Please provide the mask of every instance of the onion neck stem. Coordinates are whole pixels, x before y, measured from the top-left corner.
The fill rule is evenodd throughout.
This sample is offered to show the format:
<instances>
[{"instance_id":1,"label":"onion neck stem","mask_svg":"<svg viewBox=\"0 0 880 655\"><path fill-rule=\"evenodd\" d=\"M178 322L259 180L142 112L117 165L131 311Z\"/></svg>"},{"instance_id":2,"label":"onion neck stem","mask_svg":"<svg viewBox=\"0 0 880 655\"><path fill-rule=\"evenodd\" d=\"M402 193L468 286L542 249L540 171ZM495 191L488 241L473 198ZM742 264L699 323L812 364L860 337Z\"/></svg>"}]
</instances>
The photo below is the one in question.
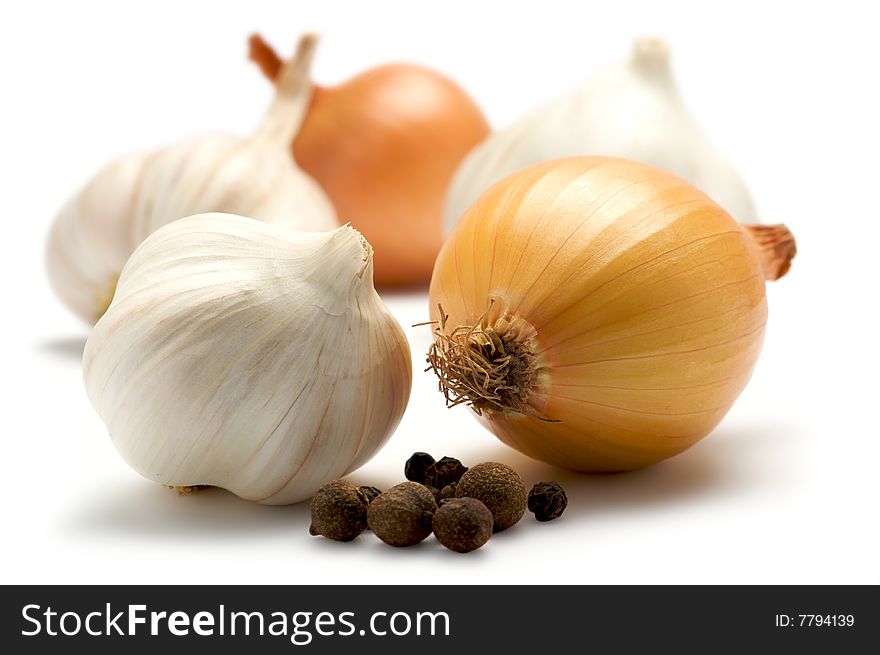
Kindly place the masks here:
<instances>
[{"instance_id":1,"label":"onion neck stem","mask_svg":"<svg viewBox=\"0 0 880 655\"><path fill-rule=\"evenodd\" d=\"M297 134L311 103L313 89L310 77L311 66L317 43L317 35L307 34L300 37L295 54L290 60L279 63L276 80L276 94L255 136L266 138L273 142L288 146ZM254 46L252 42L251 50L253 59Z\"/></svg>"},{"instance_id":2,"label":"onion neck stem","mask_svg":"<svg viewBox=\"0 0 880 655\"><path fill-rule=\"evenodd\" d=\"M796 244L793 234L785 225L777 224L775 225L740 225L742 231L751 238L758 251L762 269L766 280L773 281L782 277L790 270L791 262L797 251Z\"/></svg>"},{"instance_id":3,"label":"onion neck stem","mask_svg":"<svg viewBox=\"0 0 880 655\"><path fill-rule=\"evenodd\" d=\"M275 81L278 75L283 63L282 59L270 45L258 34L252 34L249 39L249 59L254 62L268 79Z\"/></svg>"}]
</instances>

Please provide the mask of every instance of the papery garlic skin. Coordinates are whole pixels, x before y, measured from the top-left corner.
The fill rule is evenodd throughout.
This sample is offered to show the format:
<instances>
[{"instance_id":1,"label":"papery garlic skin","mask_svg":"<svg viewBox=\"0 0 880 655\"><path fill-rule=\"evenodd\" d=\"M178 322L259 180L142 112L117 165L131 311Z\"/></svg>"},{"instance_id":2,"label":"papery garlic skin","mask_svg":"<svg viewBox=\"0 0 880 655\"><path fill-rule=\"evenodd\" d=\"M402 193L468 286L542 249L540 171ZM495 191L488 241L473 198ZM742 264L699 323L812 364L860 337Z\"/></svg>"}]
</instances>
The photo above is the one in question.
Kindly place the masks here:
<instances>
[{"instance_id":1,"label":"papery garlic skin","mask_svg":"<svg viewBox=\"0 0 880 655\"><path fill-rule=\"evenodd\" d=\"M533 112L506 128L494 133L472 151L461 164L450 185L444 215L444 224L447 235L472 203L493 184L510 174L537 163L564 157L582 155L616 156L654 165L687 180L712 198L739 222L756 222L757 216L750 193L736 171L708 140L683 103L675 85L666 44L656 38L638 39L629 58L604 70L577 90Z\"/></svg>"},{"instance_id":2,"label":"papery garlic skin","mask_svg":"<svg viewBox=\"0 0 880 655\"><path fill-rule=\"evenodd\" d=\"M248 139L221 134L198 137L151 153L125 156L107 166L64 206L51 228L47 254L50 282L61 300L78 315L92 324L105 311L124 262L141 241L158 228L180 218L209 211L239 214L293 229L323 231L338 227L335 210L320 186L298 168L287 146L299 127L312 95L308 70L315 44L315 37L305 36L296 57L288 62L275 99L258 131Z\"/></svg>"},{"instance_id":3,"label":"papery garlic skin","mask_svg":"<svg viewBox=\"0 0 880 655\"><path fill-rule=\"evenodd\" d=\"M288 504L308 498L322 484L360 467L381 447L394 430L406 407L411 385L411 358L403 331L375 292L372 282L372 248L349 226L322 233L295 232L242 217L207 214L183 219L157 230L140 245L123 269L112 305L93 329L84 350L84 379L89 397L125 461L148 479L171 486L213 485L227 489L241 497L267 504Z\"/></svg>"},{"instance_id":4,"label":"papery garlic skin","mask_svg":"<svg viewBox=\"0 0 880 655\"><path fill-rule=\"evenodd\" d=\"M192 139L159 152L149 158L141 173L140 193L149 198L150 202L135 202L125 217L131 228L130 241L136 245L158 228L168 223L171 216L179 218L205 212L213 208L222 208L222 213L246 215L262 221L298 230L323 231L338 227L334 212L326 196L316 182L302 174L297 174L289 154L271 142L252 139L246 141L227 135L219 134Z\"/></svg>"},{"instance_id":5,"label":"papery garlic skin","mask_svg":"<svg viewBox=\"0 0 880 655\"><path fill-rule=\"evenodd\" d=\"M55 293L74 313L93 324L110 303L120 271L137 244L130 233L130 226L120 209L130 206L149 155L138 153L124 156L103 168L79 193L64 205L50 228L46 257L48 277Z\"/></svg>"}]
</instances>

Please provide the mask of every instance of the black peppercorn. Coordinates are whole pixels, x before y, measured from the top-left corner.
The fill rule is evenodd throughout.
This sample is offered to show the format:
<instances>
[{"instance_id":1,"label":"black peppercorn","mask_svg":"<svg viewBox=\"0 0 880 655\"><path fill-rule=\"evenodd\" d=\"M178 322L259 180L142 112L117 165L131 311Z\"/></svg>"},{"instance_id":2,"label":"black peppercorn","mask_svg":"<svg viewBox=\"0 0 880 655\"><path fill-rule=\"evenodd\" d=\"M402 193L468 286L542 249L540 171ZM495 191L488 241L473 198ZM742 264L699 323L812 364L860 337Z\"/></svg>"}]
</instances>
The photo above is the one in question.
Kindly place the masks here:
<instances>
[{"instance_id":1,"label":"black peppercorn","mask_svg":"<svg viewBox=\"0 0 880 655\"><path fill-rule=\"evenodd\" d=\"M567 505L567 497L562 487L557 482L540 482L534 485L528 496L528 509L533 513L538 521L548 521L559 517L563 512Z\"/></svg>"},{"instance_id":2,"label":"black peppercorn","mask_svg":"<svg viewBox=\"0 0 880 655\"><path fill-rule=\"evenodd\" d=\"M372 502L381 492L377 487L373 486L362 486L358 488L366 497L368 502Z\"/></svg>"},{"instance_id":3,"label":"black peppercorn","mask_svg":"<svg viewBox=\"0 0 880 655\"><path fill-rule=\"evenodd\" d=\"M428 536L432 530L432 518L437 506L434 496L424 485L411 481L397 485L382 493L367 506L367 522L369 527L377 537L387 544L400 547L416 544Z\"/></svg>"},{"instance_id":4,"label":"black peppercorn","mask_svg":"<svg viewBox=\"0 0 880 655\"><path fill-rule=\"evenodd\" d=\"M435 463L434 459L430 454L423 452L416 452L406 461L405 466L404 473L407 480L416 482L422 484L426 484L426 472L429 467Z\"/></svg>"},{"instance_id":5,"label":"black peppercorn","mask_svg":"<svg viewBox=\"0 0 880 655\"><path fill-rule=\"evenodd\" d=\"M434 514L432 523L434 534L440 543L451 550L462 553L470 552L484 545L489 539L493 530L493 521L492 514L486 506L478 500L473 498L456 498L446 500Z\"/></svg>"},{"instance_id":6,"label":"black peppercorn","mask_svg":"<svg viewBox=\"0 0 880 655\"><path fill-rule=\"evenodd\" d=\"M468 470L458 459L446 456L430 465L427 469L425 475L427 485L442 489L446 486L458 482L464 473Z\"/></svg>"},{"instance_id":7,"label":"black peppercorn","mask_svg":"<svg viewBox=\"0 0 880 655\"><path fill-rule=\"evenodd\" d=\"M495 462L485 462L472 467L460 479L456 487L456 497L473 497L483 502L493 515L494 524L493 528L496 533L516 524L525 512L527 497L525 486L520 476L509 466Z\"/></svg>"},{"instance_id":8,"label":"black peppercorn","mask_svg":"<svg viewBox=\"0 0 880 655\"><path fill-rule=\"evenodd\" d=\"M311 524L308 532L313 535L321 535L327 538L339 541L351 541L367 528L367 507L369 503L366 495L354 485L342 480L336 480L322 486L315 494L311 502Z\"/></svg>"},{"instance_id":9,"label":"black peppercorn","mask_svg":"<svg viewBox=\"0 0 880 655\"><path fill-rule=\"evenodd\" d=\"M426 487L432 494L434 496L435 502L439 503L440 499L441 499L441 494L440 490L435 487L430 486L426 486Z\"/></svg>"}]
</instances>

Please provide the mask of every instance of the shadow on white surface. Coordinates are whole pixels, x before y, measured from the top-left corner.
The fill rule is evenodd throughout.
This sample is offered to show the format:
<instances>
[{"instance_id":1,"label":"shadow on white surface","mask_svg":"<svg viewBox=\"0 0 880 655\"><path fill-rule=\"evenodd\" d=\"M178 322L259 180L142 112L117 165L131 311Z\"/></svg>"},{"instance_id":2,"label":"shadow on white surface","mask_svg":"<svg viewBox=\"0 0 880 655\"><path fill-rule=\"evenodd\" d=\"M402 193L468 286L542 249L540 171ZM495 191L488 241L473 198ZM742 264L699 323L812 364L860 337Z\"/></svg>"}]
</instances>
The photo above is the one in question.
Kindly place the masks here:
<instances>
[{"instance_id":1,"label":"shadow on white surface","mask_svg":"<svg viewBox=\"0 0 880 655\"><path fill-rule=\"evenodd\" d=\"M394 559L402 564L409 561L423 561L427 558L438 558L443 562L449 561L470 566L488 560L492 558L491 549L486 547L467 553L459 553L448 549L441 545L433 535L415 545L402 548L387 545L367 531L352 543L359 543L361 551L372 557ZM315 548L320 547L323 551L326 538L315 542ZM489 542L491 543L498 539L501 535L493 535ZM338 544L344 548L350 544Z\"/></svg>"},{"instance_id":2,"label":"shadow on white surface","mask_svg":"<svg viewBox=\"0 0 880 655\"><path fill-rule=\"evenodd\" d=\"M37 348L42 352L53 356L81 362L87 336L73 336L71 337L61 337L45 340L37 344Z\"/></svg>"},{"instance_id":3,"label":"shadow on white surface","mask_svg":"<svg viewBox=\"0 0 880 655\"><path fill-rule=\"evenodd\" d=\"M308 529L309 503L290 506L265 506L243 500L222 489L208 488L187 494L180 494L152 483L133 480L133 482L91 498L91 502L73 521L69 529L82 535L111 534L121 537L168 539L221 537L228 540Z\"/></svg>"},{"instance_id":4,"label":"shadow on white surface","mask_svg":"<svg viewBox=\"0 0 880 655\"><path fill-rule=\"evenodd\" d=\"M789 447L797 451L797 445L787 439L785 429L777 424L744 428L722 427L688 450L675 457L643 470L609 474L584 474L563 469L529 458L500 444L469 452L466 463L485 461L499 461L509 464L519 472L529 488L539 481L555 481L563 486L569 501L564 517L568 521L593 521L604 515L613 517L632 512L653 511L659 508L711 502L721 497L754 494L781 480L759 462L768 451ZM773 461L778 461L779 455L774 453ZM524 519L532 519L528 512Z\"/></svg>"},{"instance_id":5,"label":"shadow on white surface","mask_svg":"<svg viewBox=\"0 0 880 655\"><path fill-rule=\"evenodd\" d=\"M483 447L461 455L466 463L493 460L508 463L521 473L528 487L541 480L555 480L564 486L570 504L562 519L542 526L574 526L626 517L630 513L670 509L693 503L711 503L719 498L758 494L778 481L772 470L756 465L766 447L779 448L780 426L736 430L724 427L682 455L648 469L620 474L590 475L571 472L530 459L500 444ZM183 538L237 540L289 534L293 538L306 536L309 523L309 504L305 502L285 507L264 506L242 500L223 490L210 488L190 494L180 495L153 484L135 480L130 483L92 498L91 504L69 524L71 530L82 535L113 534L117 536L171 540ZM393 549L370 537L343 544L322 539L308 540L316 547L353 549L375 555L394 551L397 558L423 557L429 551L441 552L443 557L458 557L456 553L448 552L431 539L406 549ZM521 523L492 537L494 542L513 540L532 532L534 518L527 512ZM357 484L363 483L355 473L351 479Z\"/></svg>"}]
</instances>

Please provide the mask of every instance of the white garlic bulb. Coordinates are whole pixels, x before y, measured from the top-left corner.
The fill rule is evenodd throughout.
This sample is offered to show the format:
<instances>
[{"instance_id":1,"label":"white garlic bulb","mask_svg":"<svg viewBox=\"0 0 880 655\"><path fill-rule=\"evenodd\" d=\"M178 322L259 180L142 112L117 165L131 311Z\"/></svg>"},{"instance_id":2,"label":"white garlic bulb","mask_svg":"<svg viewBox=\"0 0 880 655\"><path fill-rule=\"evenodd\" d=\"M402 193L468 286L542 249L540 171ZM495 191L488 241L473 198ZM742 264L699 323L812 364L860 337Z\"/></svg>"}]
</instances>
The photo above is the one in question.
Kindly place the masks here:
<instances>
[{"instance_id":1,"label":"white garlic bulb","mask_svg":"<svg viewBox=\"0 0 880 655\"><path fill-rule=\"evenodd\" d=\"M457 169L448 193L444 216L445 229L448 234L470 205L491 185L518 170L548 160L577 155L608 155L644 162L664 169L687 180L711 197L739 222L754 222L757 218L750 194L736 171L712 146L683 104L675 85L670 66L668 48L658 39L645 38L637 41L629 59L608 68L574 92L549 104L490 136L470 152Z\"/></svg>"},{"instance_id":2,"label":"white garlic bulb","mask_svg":"<svg viewBox=\"0 0 880 655\"><path fill-rule=\"evenodd\" d=\"M298 168L288 147L299 128L311 100L312 86L308 75L317 38L309 34L301 39L296 56L286 63L279 76L276 96L257 132L247 139L222 134L200 137L151 153L125 156L102 169L88 185L64 206L50 230L47 258L50 281L58 296L72 311L91 323L102 315L110 301L120 270L129 255L147 235L173 220L208 211L246 215L299 230L328 230L338 226L333 206L317 183Z\"/></svg>"},{"instance_id":3,"label":"white garlic bulb","mask_svg":"<svg viewBox=\"0 0 880 655\"><path fill-rule=\"evenodd\" d=\"M225 488L244 498L268 504L288 504L310 497L320 485L360 467L385 443L404 413L411 387L411 358L405 335L372 286L372 249L356 230L346 225L329 232L298 232L237 216L206 214L179 220L157 230L139 246L124 267L112 305L94 327L85 347L83 370L88 395L124 460L146 478L171 486L211 485Z\"/></svg>"}]
</instances>

